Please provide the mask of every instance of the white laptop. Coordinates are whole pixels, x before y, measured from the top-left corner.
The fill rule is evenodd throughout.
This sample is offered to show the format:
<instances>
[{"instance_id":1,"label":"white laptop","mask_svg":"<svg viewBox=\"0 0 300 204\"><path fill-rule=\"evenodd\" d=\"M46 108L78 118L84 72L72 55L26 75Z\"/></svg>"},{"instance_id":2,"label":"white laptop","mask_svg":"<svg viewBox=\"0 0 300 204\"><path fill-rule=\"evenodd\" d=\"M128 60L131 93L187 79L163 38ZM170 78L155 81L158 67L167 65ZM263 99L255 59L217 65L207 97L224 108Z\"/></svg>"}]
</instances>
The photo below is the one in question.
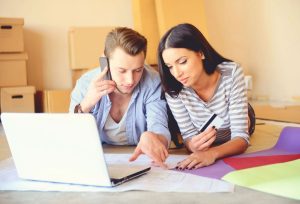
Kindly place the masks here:
<instances>
[{"instance_id":1,"label":"white laptop","mask_svg":"<svg viewBox=\"0 0 300 204\"><path fill-rule=\"evenodd\" d=\"M151 168L147 166L120 165L112 166L108 166L103 151L101 142L99 136L95 119L91 114L78 114L60 113L56 114L46 113L2 113L1 118L5 133L19 177L25 179L66 183L89 185L110 187L115 186L147 173Z\"/></svg>"}]
</instances>

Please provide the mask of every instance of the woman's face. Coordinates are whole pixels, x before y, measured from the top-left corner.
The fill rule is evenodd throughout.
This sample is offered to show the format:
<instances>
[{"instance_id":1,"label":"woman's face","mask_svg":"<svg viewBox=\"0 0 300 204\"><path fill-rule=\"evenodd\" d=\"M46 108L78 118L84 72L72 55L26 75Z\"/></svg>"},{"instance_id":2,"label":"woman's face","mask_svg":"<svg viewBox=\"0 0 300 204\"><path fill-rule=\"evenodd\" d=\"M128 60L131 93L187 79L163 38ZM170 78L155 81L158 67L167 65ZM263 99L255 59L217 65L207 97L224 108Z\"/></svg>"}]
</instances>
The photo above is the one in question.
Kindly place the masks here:
<instances>
[{"instance_id":1,"label":"woman's face","mask_svg":"<svg viewBox=\"0 0 300 204\"><path fill-rule=\"evenodd\" d=\"M196 84L199 80L199 78L205 74L206 74L203 66L202 59L204 59L204 57L202 53L189 50L190 49L180 48L168 48L164 50L162 54L163 60L166 65L169 69L172 75L181 83L186 87L191 87Z\"/></svg>"}]
</instances>

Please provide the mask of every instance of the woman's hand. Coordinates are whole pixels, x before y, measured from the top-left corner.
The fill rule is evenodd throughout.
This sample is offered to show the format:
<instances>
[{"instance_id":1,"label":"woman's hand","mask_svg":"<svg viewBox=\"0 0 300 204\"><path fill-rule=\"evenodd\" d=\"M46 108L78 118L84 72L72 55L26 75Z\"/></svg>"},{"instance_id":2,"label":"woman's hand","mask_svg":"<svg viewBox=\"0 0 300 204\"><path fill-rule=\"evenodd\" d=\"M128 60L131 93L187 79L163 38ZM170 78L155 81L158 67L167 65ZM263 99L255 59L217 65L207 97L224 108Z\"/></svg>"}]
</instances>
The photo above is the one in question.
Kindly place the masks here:
<instances>
[{"instance_id":1,"label":"woman's hand","mask_svg":"<svg viewBox=\"0 0 300 204\"><path fill-rule=\"evenodd\" d=\"M195 169L213 164L216 160L217 159L216 156L215 152L213 150L209 149L210 150L204 151L195 152L190 155L184 160L178 163L176 168L181 170L188 169Z\"/></svg>"},{"instance_id":2,"label":"woman's hand","mask_svg":"<svg viewBox=\"0 0 300 204\"><path fill-rule=\"evenodd\" d=\"M202 151L208 149L215 140L216 138L216 129L212 127L209 127L203 132L187 140L185 144L186 144L187 148L192 152Z\"/></svg>"},{"instance_id":3,"label":"woman's hand","mask_svg":"<svg viewBox=\"0 0 300 204\"><path fill-rule=\"evenodd\" d=\"M167 141L164 137L148 131L149 132L145 132L141 135L140 140L133 154L129 160L129 161L133 161L137 159L141 154L145 154L149 157L157 164L161 167L165 168L167 167L165 163L164 163L166 159L168 156L167 145Z\"/></svg>"},{"instance_id":4,"label":"woman's hand","mask_svg":"<svg viewBox=\"0 0 300 204\"><path fill-rule=\"evenodd\" d=\"M101 97L114 91L116 87L116 85L114 81L108 80L103 80L104 77L108 70L107 66L99 75L92 80L89 86L87 93L81 103L80 103L82 111L85 112L90 112L90 111L96 104L101 98Z\"/></svg>"}]
</instances>

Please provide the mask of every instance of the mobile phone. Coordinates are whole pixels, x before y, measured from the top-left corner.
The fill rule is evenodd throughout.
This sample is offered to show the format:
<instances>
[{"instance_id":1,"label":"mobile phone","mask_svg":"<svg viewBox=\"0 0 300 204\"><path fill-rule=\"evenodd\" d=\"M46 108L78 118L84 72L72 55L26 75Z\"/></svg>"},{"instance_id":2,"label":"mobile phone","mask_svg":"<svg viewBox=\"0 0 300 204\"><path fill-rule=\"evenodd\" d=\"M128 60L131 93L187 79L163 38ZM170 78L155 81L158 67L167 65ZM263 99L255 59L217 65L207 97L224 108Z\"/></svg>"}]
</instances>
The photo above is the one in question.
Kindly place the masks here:
<instances>
[{"instance_id":1,"label":"mobile phone","mask_svg":"<svg viewBox=\"0 0 300 204\"><path fill-rule=\"evenodd\" d=\"M217 129L219 129L224 122L222 118L218 117L217 115L213 113L213 114L210 115L210 116L202 126L201 125L200 132L204 132L208 127L212 127L213 126Z\"/></svg>"},{"instance_id":2,"label":"mobile phone","mask_svg":"<svg viewBox=\"0 0 300 204\"><path fill-rule=\"evenodd\" d=\"M106 57L100 57L99 59L101 71L102 71L106 68L104 67L108 67L108 70L105 76L105 79L108 80L112 80L110 69L109 63L109 59Z\"/></svg>"}]
</instances>

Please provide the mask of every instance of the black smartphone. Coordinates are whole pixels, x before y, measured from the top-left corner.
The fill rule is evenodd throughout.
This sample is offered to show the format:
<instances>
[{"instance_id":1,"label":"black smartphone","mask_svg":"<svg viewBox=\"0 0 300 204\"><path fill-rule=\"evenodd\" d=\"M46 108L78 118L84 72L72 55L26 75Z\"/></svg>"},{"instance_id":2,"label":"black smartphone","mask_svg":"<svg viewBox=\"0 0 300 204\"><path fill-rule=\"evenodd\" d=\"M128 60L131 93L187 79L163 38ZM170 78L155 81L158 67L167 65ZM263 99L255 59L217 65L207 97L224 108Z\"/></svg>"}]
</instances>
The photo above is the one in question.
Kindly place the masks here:
<instances>
[{"instance_id":1,"label":"black smartphone","mask_svg":"<svg viewBox=\"0 0 300 204\"><path fill-rule=\"evenodd\" d=\"M107 65L108 69L107 73L105 77L106 80L112 80L110 69L109 63L109 59L106 57L101 57L99 58L101 71L103 71Z\"/></svg>"}]
</instances>

